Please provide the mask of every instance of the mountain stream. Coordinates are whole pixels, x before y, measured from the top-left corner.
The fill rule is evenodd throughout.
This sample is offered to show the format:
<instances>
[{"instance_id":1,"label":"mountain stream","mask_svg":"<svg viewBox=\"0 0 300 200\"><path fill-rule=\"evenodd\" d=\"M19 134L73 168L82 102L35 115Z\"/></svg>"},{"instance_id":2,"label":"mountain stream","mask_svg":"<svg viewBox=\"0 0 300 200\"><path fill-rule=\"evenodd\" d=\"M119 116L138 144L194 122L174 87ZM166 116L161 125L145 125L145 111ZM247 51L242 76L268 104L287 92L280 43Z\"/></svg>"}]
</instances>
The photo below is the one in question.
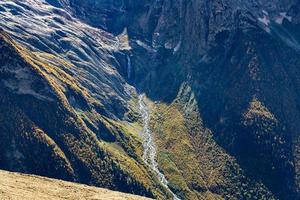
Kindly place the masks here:
<instances>
[{"instance_id":1,"label":"mountain stream","mask_svg":"<svg viewBox=\"0 0 300 200\"><path fill-rule=\"evenodd\" d=\"M171 190L168 185L168 182L165 176L160 172L158 168L158 164L156 160L156 148L152 133L149 127L149 122L150 118L149 113L149 109L144 100L145 99L145 95L141 94L143 95L139 95L139 108L143 121L143 132L142 130L143 146L144 151L143 154L143 159L146 164L153 170L163 186L173 195L173 199L176 200L180 200Z\"/></svg>"}]
</instances>

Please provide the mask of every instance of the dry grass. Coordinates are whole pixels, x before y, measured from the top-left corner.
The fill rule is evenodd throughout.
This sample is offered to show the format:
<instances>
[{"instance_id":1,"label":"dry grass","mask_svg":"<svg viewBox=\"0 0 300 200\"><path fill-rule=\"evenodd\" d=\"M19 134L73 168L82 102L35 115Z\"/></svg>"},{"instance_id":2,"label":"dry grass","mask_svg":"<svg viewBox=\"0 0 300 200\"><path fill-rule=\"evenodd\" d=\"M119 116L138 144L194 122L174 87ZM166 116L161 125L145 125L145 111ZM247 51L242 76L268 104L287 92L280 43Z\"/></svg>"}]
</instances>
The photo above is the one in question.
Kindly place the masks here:
<instances>
[{"instance_id":1,"label":"dry grass","mask_svg":"<svg viewBox=\"0 0 300 200\"><path fill-rule=\"evenodd\" d=\"M84 200L145 200L149 198L122 193L100 188L92 187L84 185L69 182L46 178L42 177L8 172L4 171L0 171L0 200L38 200L42 199L53 200L73 200L77 199Z\"/></svg>"}]
</instances>

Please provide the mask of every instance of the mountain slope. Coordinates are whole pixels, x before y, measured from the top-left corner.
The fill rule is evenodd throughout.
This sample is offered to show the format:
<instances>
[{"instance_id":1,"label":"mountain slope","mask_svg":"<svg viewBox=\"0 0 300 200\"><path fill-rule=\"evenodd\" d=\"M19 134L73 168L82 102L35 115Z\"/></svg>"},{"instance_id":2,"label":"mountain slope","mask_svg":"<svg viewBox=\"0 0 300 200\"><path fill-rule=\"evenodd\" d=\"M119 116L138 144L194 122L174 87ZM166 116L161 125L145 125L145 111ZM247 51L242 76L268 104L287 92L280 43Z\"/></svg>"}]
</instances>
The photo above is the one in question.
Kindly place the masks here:
<instances>
[{"instance_id":1,"label":"mountain slope","mask_svg":"<svg viewBox=\"0 0 300 200\"><path fill-rule=\"evenodd\" d=\"M50 9L49 15L53 14L51 9L56 9L36 1L31 4L20 2L3 1L0 6L6 11L1 13L1 25L6 30L1 32L1 130L1 168L6 169L75 181L150 196L161 196L165 190L150 170L146 168L141 158L140 140L137 133L140 128L138 124L122 123L122 119L129 110L127 102L131 101L128 92L133 89L128 86L116 71L112 64L117 65L116 61L110 59L116 38L109 34L86 26L96 38L87 46L89 53L88 57L83 56L82 49L75 48L77 40L70 40L72 36L62 37L60 41L55 34L49 33L50 40L47 36L48 31L52 32L57 26L39 31L41 26L32 27L35 22L42 24L39 17L46 13ZM63 55L63 49L55 48L57 41L61 47L67 39L69 46L74 46L73 50L68 48ZM72 34L79 37L79 29L73 32L63 29L59 34ZM75 24L75 19L69 19L67 15L59 15L62 13L56 15ZM15 14L16 9L21 13L15 17L11 17L11 12ZM79 26L69 26L72 28L83 28L78 20ZM16 23L22 24L22 26L10 26ZM24 8L29 12L22 12ZM23 24L18 21L25 20ZM108 46L102 48L98 45ZM96 50L100 52L92 54Z\"/></svg>"},{"instance_id":2,"label":"mountain slope","mask_svg":"<svg viewBox=\"0 0 300 200\"><path fill-rule=\"evenodd\" d=\"M22 199L26 200L41 199L55 200L66 199L90 199L99 200L103 199L112 200L120 200L124 199L131 200L149 199L140 196L136 196L128 194L117 192L99 188L93 187L52 179L36 176L14 173L4 171L0 171L1 176L0 185L0 192L2 200L17 200Z\"/></svg>"},{"instance_id":3,"label":"mountain slope","mask_svg":"<svg viewBox=\"0 0 300 200\"><path fill-rule=\"evenodd\" d=\"M270 1L261 0L249 1L217 0L143 0L139 1L55 0L6 0L0 2L0 23L2 30L0 69L1 77L0 135L1 139L0 168L20 171L65 179L163 199L173 197L143 160L142 119L139 109L138 94L145 93L146 103L150 113L149 124L157 149L158 168L168 180L168 186L180 199L299 199L299 157L299 88L300 5L298 0ZM9 144L9 148L4 148L4 144Z\"/></svg>"},{"instance_id":4,"label":"mountain slope","mask_svg":"<svg viewBox=\"0 0 300 200\"><path fill-rule=\"evenodd\" d=\"M139 171L143 174L147 173L138 162L130 159L123 150L119 150L98 140L96 134L88 130L83 121L72 109L66 100L66 98L51 80L49 77L41 72L37 65L33 64L28 56L24 54L26 50L23 49L23 53L18 54L19 49L14 49L14 44L2 34L1 46L3 59L1 74L3 78L1 79L2 83L1 90L3 95L1 97L1 148L1 167L5 169L13 169L18 171L42 175L104 186L111 188L118 188L122 191L134 190L138 193L143 192L142 186L131 178L128 171L132 167L132 173ZM131 189L127 188L130 180L134 186ZM7 68L4 66L14 66L14 68ZM151 178L147 180L151 185ZM136 177L138 181L144 180ZM144 189L145 194L149 193ZM119 174L114 177L113 174Z\"/></svg>"}]
</instances>

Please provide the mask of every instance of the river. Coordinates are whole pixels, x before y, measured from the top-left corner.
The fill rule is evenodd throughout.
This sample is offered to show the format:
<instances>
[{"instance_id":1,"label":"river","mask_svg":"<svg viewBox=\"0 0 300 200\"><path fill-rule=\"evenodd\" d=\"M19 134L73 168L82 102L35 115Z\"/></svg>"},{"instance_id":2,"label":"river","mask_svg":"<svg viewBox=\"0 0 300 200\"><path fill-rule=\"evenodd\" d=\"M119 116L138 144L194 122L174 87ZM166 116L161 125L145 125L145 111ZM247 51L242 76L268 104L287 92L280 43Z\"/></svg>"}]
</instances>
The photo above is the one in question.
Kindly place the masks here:
<instances>
[{"instance_id":1,"label":"river","mask_svg":"<svg viewBox=\"0 0 300 200\"><path fill-rule=\"evenodd\" d=\"M163 173L160 172L158 168L158 164L156 160L156 155L157 153L155 144L152 133L149 126L150 115L148 114L150 113L149 109L144 100L145 99L145 95L143 95L145 94L139 95L139 109L142 116L143 122L143 130L141 136L142 134L143 144L143 151L144 149L143 155L143 159L146 164L153 170L163 186L173 195L173 199L176 200L180 200L171 190L168 185L168 182L166 178Z\"/></svg>"}]
</instances>

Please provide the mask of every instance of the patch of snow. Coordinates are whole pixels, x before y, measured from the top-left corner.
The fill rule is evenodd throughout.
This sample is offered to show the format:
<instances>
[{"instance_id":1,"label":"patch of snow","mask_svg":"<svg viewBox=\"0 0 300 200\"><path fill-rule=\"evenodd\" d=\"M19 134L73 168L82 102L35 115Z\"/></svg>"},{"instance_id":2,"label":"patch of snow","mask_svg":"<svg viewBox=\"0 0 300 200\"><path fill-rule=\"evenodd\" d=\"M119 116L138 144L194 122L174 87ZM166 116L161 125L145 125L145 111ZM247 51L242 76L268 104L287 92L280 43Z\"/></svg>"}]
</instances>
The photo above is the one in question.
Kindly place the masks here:
<instances>
[{"instance_id":1,"label":"patch of snow","mask_svg":"<svg viewBox=\"0 0 300 200\"><path fill-rule=\"evenodd\" d=\"M287 15L287 13L285 12L281 12L278 17L275 18L275 21L276 23L281 25L283 23L284 19L287 19L290 23L292 21L292 17Z\"/></svg>"},{"instance_id":2,"label":"patch of snow","mask_svg":"<svg viewBox=\"0 0 300 200\"><path fill-rule=\"evenodd\" d=\"M168 49L172 49L172 44L170 42L166 42L164 45L165 48Z\"/></svg>"},{"instance_id":3,"label":"patch of snow","mask_svg":"<svg viewBox=\"0 0 300 200\"><path fill-rule=\"evenodd\" d=\"M139 40L136 40L136 43L143 48L150 52L155 52L155 50L150 46Z\"/></svg>"},{"instance_id":4,"label":"patch of snow","mask_svg":"<svg viewBox=\"0 0 300 200\"><path fill-rule=\"evenodd\" d=\"M180 50L182 42L181 38L175 47L173 53L174 54Z\"/></svg>"},{"instance_id":5,"label":"patch of snow","mask_svg":"<svg viewBox=\"0 0 300 200\"><path fill-rule=\"evenodd\" d=\"M266 26L269 26L270 22L269 16L268 18L265 14L263 18L258 18L258 20Z\"/></svg>"},{"instance_id":6,"label":"patch of snow","mask_svg":"<svg viewBox=\"0 0 300 200\"><path fill-rule=\"evenodd\" d=\"M259 17L258 20L262 25L263 26L262 28L268 33L272 32L271 31L269 26L270 26L271 21L268 15L268 13L265 13L263 17Z\"/></svg>"}]
</instances>

